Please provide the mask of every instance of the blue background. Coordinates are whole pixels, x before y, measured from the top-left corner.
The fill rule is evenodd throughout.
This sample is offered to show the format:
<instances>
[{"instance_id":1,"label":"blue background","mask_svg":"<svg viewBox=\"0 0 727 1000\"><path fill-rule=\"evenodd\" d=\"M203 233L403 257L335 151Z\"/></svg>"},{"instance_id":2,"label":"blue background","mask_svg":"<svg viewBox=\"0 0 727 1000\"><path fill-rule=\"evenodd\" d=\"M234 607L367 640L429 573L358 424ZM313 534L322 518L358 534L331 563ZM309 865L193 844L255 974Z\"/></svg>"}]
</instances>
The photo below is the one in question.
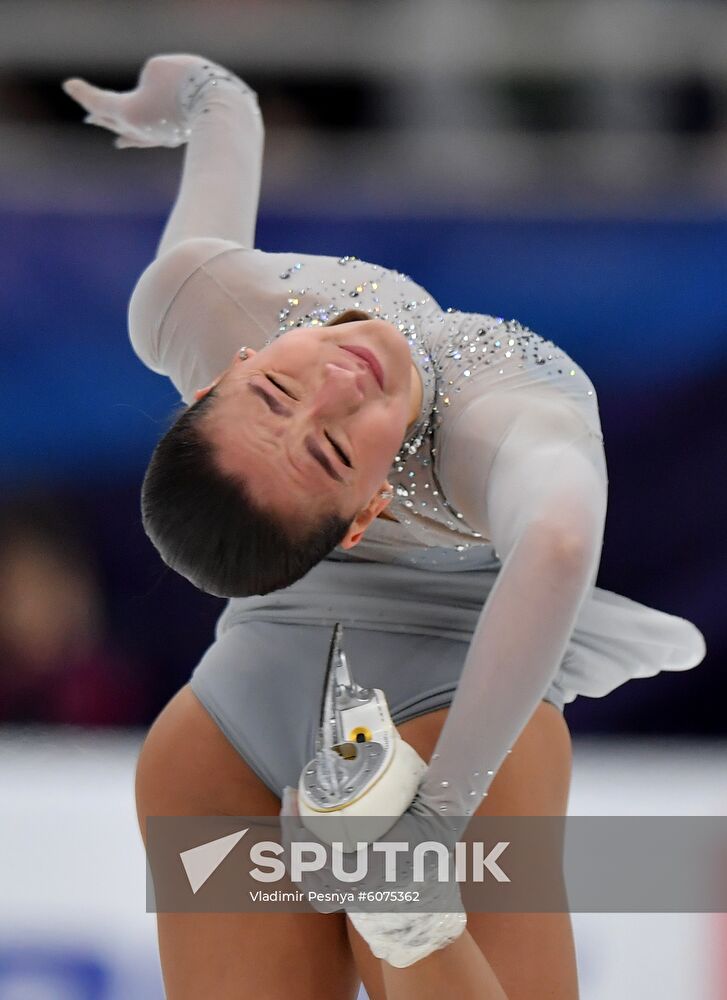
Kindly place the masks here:
<instances>
[{"instance_id":1,"label":"blue background","mask_svg":"<svg viewBox=\"0 0 727 1000\"><path fill-rule=\"evenodd\" d=\"M565 348L589 373L599 393L609 465L611 497L600 585L693 620L706 632L709 660L690 674L630 683L602 702L579 699L568 711L573 728L720 732L722 725L718 704L724 685L718 666L727 652L727 635L721 603L727 547L723 519L727 501L724 447L727 436L727 289L724 277L727 219L436 218L292 216L265 212L258 225L257 245L264 250L353 255L407 272L447 307L514 317ZM155 704L160 705L188 676L209 641L220 602L199 593L163 568L139 527L138 490L149 453L178 401L171 385L142 366L127 343L125 307L137 277L151 259L163 222L163 213L104 215L0 211L3 337L2 395L4 415L1 458L5 492L49 488L84 521L100 563L114 624L129 646L154 664Z\"/></svg>"}]
</instances>

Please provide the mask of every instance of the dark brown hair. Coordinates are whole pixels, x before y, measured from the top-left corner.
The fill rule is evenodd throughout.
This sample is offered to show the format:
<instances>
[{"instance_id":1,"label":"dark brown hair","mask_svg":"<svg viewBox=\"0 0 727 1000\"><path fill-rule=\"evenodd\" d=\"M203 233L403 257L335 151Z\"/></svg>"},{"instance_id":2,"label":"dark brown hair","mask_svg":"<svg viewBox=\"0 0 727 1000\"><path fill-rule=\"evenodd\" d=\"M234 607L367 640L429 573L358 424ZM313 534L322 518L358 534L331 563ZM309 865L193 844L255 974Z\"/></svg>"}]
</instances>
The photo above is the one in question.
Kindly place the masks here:
<instances>
[{"instance_id":1,"label":"dark brown hair","mask_svg":"<svg viewBox=\"0 0 727 1000\"><path fill-rule=\"evenodd\" d=\"M216 394L213 390L183 411L155 447L142 484L141 506L143 526L165 563L205 592L222 597L261 595L289 586L305 575L343 540L351 522L332 511L295 533L274 514L255 505L243 480L224 473L215 465L213 448L200 427Z\"/></svg>"}]
</instances>

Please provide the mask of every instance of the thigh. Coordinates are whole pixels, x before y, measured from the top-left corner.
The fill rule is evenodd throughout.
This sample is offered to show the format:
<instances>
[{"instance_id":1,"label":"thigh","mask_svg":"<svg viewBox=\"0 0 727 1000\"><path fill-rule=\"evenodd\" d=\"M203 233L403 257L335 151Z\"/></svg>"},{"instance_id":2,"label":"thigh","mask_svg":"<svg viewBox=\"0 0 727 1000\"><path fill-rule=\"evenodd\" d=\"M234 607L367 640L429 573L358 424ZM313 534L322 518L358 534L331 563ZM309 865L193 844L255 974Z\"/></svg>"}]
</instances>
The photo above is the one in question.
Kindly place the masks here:
<instances>
[{"instance_id":1,"label":"thigh","mask_svg":"<svg viewBox=\"0 0 727 1000\"><path fill-rule=\"evenodd\" d=\"M300 1000L352 1000L356 995L359 979L347 937L344 914L299 914L292 913L188 914L160 913L157 918L160 955L168 1000L197 1000L204 996L220 1000L285 1000L293 994ZM147 815L278 815L281 802L248 765L226 738L187 685L174 697L153 724L141 751L137 770L136 797L140 824L143 836Z\"/></svg>"},{"instance_id":2,"label":"thigh","mask_svg":"<svg viewBox=\"0 0 727 1000\"><path fill-rule=\"evenodd\" d=\"M577 1000L578 993L575 950L569 913L522 914L472 913L468 915L468 930L492 966L509 1000L530 1000L535 997ZM548 702L542 700L497 773L476 815L566 815L571 772L572 755L569 731L561 712ZM428 762L449 709L439 709L399 725L401 734ZM359 970L371 1000L386 1000L380 962L373 957L365 942L348 921L348 933Z\"/></svg>"}]
</instances>

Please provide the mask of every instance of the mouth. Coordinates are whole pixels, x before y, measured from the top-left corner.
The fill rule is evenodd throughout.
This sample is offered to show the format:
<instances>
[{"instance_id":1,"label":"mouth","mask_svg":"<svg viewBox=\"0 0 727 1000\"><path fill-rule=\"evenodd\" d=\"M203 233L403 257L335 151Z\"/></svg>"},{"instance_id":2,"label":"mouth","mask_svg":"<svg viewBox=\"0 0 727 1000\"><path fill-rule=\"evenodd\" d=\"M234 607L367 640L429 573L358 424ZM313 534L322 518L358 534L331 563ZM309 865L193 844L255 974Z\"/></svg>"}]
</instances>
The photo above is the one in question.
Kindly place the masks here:
<instances>
[{"instance_id":1,"label":"mouth","mask_svg":"<svg viewBox=\"0 0 727 1000\"><path fill-rule=\"evenodd\" d=\"M367 364L371 370L381 390L383 390L384 386L384 375L382 366L375 355L368 349L363 347L347 345L341 345L342 349L357 356Z\"/></svg>"}]
</instances>

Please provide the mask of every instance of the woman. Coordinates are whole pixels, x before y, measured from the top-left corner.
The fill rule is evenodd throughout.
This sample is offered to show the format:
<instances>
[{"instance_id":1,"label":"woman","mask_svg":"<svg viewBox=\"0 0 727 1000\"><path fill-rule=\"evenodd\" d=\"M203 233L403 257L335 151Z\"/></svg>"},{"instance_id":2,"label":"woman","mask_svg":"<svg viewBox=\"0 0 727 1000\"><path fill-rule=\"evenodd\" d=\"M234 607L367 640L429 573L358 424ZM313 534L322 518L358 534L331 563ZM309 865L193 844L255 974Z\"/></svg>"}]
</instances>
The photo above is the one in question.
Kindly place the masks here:
<instances>
[{"instance_id":1,"label":"woman","mask_svg":"<svg viewBox=\"0 0 727 1000\"><path fill-rule=\"evenodd\" d=\"M348 654L360 684L384 688L401 734L429 764L416 804L434 815L565 815L570 777L570 740L561 708L579 694L602 696L629 678L695 666L703 658L703 638L690 623L594 588L606 506L606 476L596 398L590 380L563 352L513 321L442 310L427 292L404 275L354 259L264 253L253 248L264 130L254 93L236 77L197 56L163 56L146 63L136 91L116 95L72 79L64 87L90 113L86 120L118 132L117 146L187 145L181 187L154 261L139 280L130 304L130 340L144 364L171 378L188 407L156 447L141 491L144 526L167 563L207 592L232 598L218 624L216 643L153 725L140 757L136 791L141 824L148 815L277 815L284 786L293 785L312 752L331 624L344 622ZM425 949L393 959L386 927L372 915L275 913L262 920L251 914L158 916L162 968L169 998L265 996L354 997L360 976L372 1000L439 996L446 987L462 997L576 997L578 990L569 914L469 914L466 926L425 929Z\"/></svg>"}]
</instances>

